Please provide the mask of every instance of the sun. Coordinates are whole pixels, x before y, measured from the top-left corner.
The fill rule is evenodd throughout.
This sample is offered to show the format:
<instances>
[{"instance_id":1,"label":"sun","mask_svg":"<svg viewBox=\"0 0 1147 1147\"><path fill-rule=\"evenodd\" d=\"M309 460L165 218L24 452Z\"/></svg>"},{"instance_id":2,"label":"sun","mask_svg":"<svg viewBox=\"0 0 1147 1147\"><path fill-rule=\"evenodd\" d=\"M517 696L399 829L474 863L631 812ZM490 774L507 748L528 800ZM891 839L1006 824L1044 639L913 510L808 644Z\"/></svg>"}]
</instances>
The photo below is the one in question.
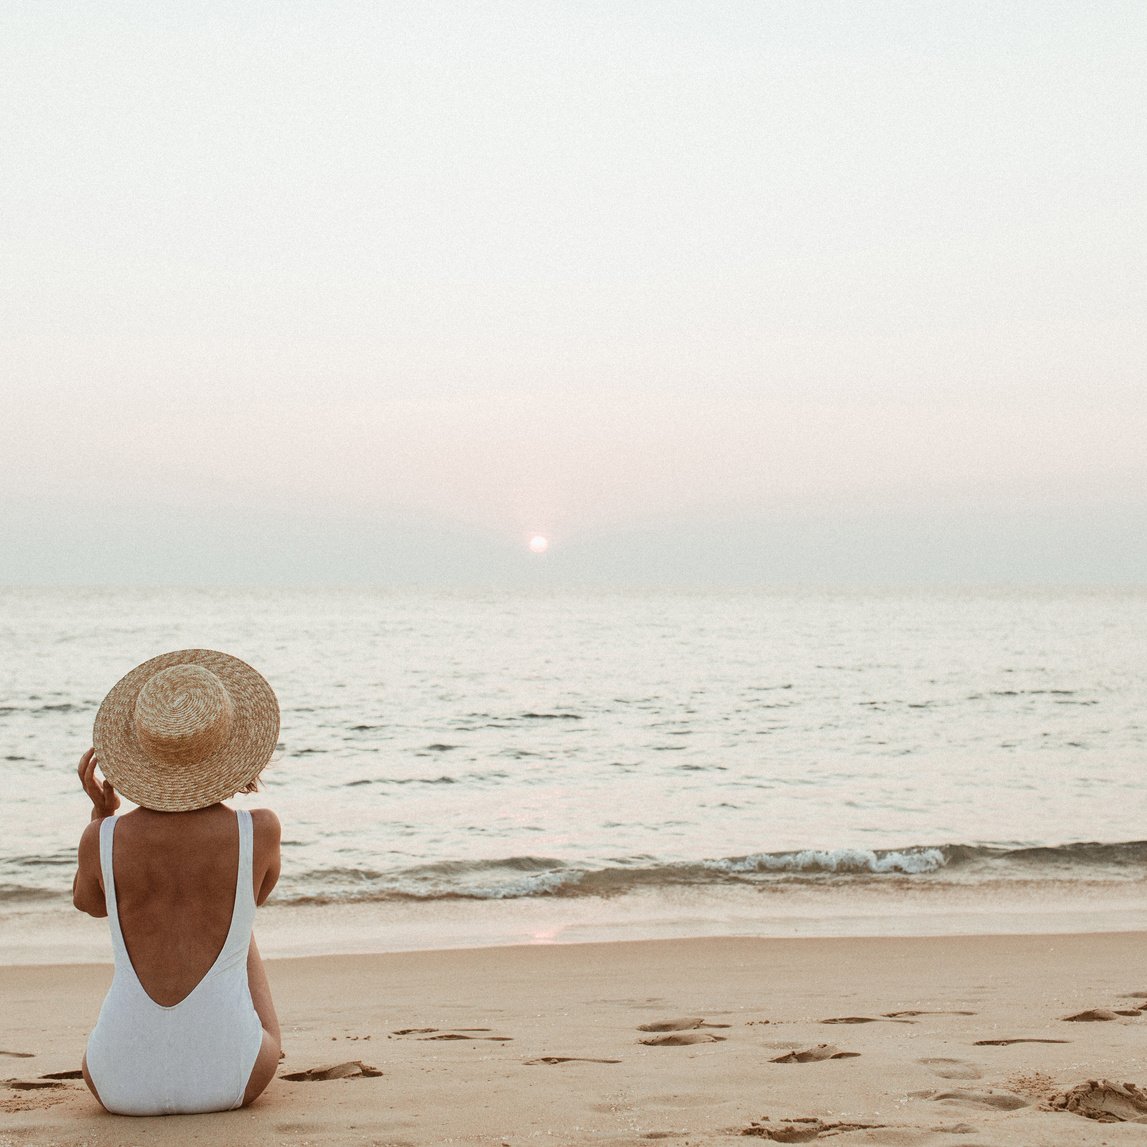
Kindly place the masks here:
<instances>
[{"instance_id":1,"label":"sun","mask_svg":"<svg viewBox=\"0 0 1147 1147\"><path fill-rule=\"evenodd\" d=\"M542 554L546 552L549 546L549 542L548 538L542 535L535 535L530 540L528 544L530 551L536 554Z\"/></svg>"}]
</instances>

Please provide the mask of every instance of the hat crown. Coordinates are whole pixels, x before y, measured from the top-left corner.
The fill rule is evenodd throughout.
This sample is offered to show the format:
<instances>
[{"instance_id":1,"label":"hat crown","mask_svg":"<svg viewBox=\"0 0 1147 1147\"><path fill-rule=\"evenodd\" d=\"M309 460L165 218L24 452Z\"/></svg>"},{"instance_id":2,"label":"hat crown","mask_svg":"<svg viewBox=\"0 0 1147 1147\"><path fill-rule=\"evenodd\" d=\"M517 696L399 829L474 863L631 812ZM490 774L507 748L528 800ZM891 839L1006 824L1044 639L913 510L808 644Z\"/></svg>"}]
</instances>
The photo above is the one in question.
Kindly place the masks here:
<instances>
[{"instance_id":1,"label":"hat crown","mask_svg":"<svg viewBox=\"0 0 1147 1147\"><path fill-rule=\"evenodd\" d=\"M193 664L178 664L158 671L145 682L135 700L133 721L138 742L155 760L176 767L194 764L209 757L228 741L234 717L234 706L227 688L219 677L204 666Z\"/></svg>"}]
</instances>

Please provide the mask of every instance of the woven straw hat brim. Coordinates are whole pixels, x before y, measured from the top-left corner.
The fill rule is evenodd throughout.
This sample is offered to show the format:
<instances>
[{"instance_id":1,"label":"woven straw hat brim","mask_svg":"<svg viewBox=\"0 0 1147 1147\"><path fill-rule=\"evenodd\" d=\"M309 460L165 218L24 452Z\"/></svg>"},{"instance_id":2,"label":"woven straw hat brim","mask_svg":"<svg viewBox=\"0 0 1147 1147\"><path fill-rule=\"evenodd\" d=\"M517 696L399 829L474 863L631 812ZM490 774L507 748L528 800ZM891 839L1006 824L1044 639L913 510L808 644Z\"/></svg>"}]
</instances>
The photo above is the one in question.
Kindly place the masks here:
<instances>
[{"instance_id":1,"label":"woven straw hat brim","mask_svg":"<svg viewBox=\"0 0 1147 1147\"><path fill-rule=\"evenodd\" d=\"M278 702L270 685L254 668L237 658L214 650L191 649L171 652L152 658L125 675L107 694L94 720L93 745L99 766L116 791L134 803L156 811L190 811L229 798L256 778L269 761L277 744L280 720ZM139 742L134 723L135 703L142 688L153 675L174 665L200 665L215 674L224 684L234 708L228 740L209 755L186 768L174 769L157 760Z\"/></svg>"}]
</instances>

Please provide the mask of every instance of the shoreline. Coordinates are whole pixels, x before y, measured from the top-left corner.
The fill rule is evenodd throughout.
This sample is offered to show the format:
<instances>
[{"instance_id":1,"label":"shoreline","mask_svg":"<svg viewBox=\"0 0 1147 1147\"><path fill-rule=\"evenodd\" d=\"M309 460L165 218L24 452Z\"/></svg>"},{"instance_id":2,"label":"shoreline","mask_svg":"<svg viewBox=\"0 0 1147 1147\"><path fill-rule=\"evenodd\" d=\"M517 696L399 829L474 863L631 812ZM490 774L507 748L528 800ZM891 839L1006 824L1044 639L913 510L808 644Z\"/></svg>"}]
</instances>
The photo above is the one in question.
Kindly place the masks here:
<instances>
[{"instance_id":1,"label":"shoreline","mask_svg":"<svg viewBox=\"0 0 1147 1147\"><path fill-rule=\"evenodd\" d=\"M982 887L870 886L866 888L820 888L769 896L754 890L709 887L635 892L609 898L564 897L418 902L361 901L310 905L270 903L259 910L256 927L261 950L268 959L332 955L382 955L402 952L730 938L764 939L1060 935L1147 932L1147 904L1126 885L1077 886L1051 882L1018 890L986 890ZM48 906L10 906L0 913L0 966L107 962L111 952L106 921L84 916L63 898Z\"/></svg>"},{"instance_id":2,"label":"shoreline","mask_svg":"<svg viewBox=\"0 0 1147 1147\"><path fill-rule=\"evenodd\" d=\"M277 1080L251 1109L235 1113L127 1121L101 1112L79 1081L41 1078L75 1068L110 977L110 965L43 965L0 968L0 1008L6 1016L0 1075L55 1085L26 1091L0 1084L0 1130L26 1141L105 1147L139 1138L165 1145L189 1142L426 1145L461 1142L487 1147L580 1144L638 1145L668 1137L699 1147L825 1128L840 1143L954 1146L1141 1143L1143 1126L1101 1123L1050 1107L1055 1097L1091 1078L1147 1085L1143 1047L1147 974L1136 975L1146 937L1140 931L1082 935L648 940L269 959L268 971L283 1027L286 1056ZM343 1078L290 1080L282 1077L350 1063ZM800 1060L800 1053L830 1043L845 1057ZM1110 1016L1105 1021L1067 1022L1064 1016L1095 1008ZM686 1025L663 1033L640 1030L670 1023ZM355 1062L382 1073L364 1076Z\"/></svg>"}]
</instances>

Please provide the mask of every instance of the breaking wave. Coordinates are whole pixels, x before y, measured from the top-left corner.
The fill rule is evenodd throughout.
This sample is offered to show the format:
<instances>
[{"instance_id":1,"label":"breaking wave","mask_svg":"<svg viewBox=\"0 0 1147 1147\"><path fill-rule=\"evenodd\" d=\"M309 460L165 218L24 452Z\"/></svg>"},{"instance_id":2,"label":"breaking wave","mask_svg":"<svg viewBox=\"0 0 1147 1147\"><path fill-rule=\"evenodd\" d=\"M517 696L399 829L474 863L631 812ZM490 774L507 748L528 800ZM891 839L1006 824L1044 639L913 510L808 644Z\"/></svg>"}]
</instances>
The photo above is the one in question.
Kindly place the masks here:
<instances>
[{"instance_id":1,"label":"breaking wave","mask_svg":"<svg viewBox=\"0 0 1147 1147\"><path fill-rule=\"evenodd\" d=\"M482 861L448 861L384 873L312 872L298 880L293 890L284 889L278 900L297 903L323 903L344 900L503 900L536 897L613 897L640 890L730 885L754 887L781 893L788 889L901 880L968 884L983 880L1094 879L1118 882L1147 878L1147 841L1112 844L1080 843L1051 847L965 845L923 846L889 850L870 850L851 848L765 852L736 857L660 863L641 858L614 861L597 866L569 864L556 858L524 856Z\"/></svg>"},{"instance_id":2,"label":"breaking wave","mask_svg":"<svg viewBox=\"0 0 1147 1147\"><path fill-rule=\"evenodd\" d=\"M646 857L613 859L596 865L570 863L554 857L522 856L476 861L452 860L394 869L338 866L285 875L274 896L278 904L311 904L389 901L507 900L538 897L615 897L642 890L731 886L755 888L777 894L800 889L926 881L937 887L1015 880L1024 882L1085 880L1118 883L1147 879L1147 840L1117 843L1083 842L1052 846L950 844L883 850L848 848L764 852L725 858L662 862ZM0 903L38 900L63 895L62 880L48 875L64 861L60 858L24 856L6 866L0 886Z\"/></svg>"}]
</instances>

